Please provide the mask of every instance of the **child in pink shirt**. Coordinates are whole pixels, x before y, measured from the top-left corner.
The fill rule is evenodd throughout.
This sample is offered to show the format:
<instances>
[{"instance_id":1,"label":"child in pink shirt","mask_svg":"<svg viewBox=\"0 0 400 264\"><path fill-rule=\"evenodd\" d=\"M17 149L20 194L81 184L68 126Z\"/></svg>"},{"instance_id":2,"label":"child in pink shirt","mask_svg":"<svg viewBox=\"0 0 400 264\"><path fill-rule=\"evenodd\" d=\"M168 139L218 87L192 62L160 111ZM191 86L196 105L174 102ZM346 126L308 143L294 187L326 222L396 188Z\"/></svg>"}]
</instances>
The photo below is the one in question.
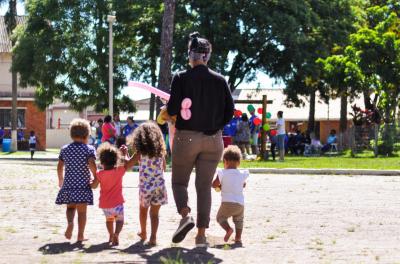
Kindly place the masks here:
<instances>
[{"instance_id":1,"label":"child in pink shirt","mask_svg":"<svg viewBox=\"0 0 400 264\"><path fill-rule=\"evenodd\" d=\"M121 160L120 155L120 151L114 146L107 142L104 142L98 149L98 154L103 170L97 171L95 179L92 184L92 188L96 188L100 183L100 190L99 207L103 209L104 214L106 218L106 224L109 235L109 241L114 246L119 245L119 235L122 229L124 222L124 205L123 207L124 200L122 192L122 180L126 170L134 165L138 161L138 157L136 155L131 158L126 159L123 165L117 164ZM122 147L121 151L126 156L126 147ZM114 226L114 221L115 223L115 229Z\"/></svg>"}]
</instances>

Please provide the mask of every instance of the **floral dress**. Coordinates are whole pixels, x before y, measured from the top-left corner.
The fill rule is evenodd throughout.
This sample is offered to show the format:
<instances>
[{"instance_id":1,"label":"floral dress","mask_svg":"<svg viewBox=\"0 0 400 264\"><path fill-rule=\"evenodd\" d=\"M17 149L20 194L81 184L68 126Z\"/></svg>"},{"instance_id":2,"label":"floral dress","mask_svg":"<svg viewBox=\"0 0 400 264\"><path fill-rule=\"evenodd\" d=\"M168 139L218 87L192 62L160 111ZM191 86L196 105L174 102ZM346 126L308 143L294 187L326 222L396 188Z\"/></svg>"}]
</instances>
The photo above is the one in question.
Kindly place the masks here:
<instances>
[{"instance_id":1,"label":"floral dress","mask_svg":"<svg viewBox=\"0 0 400 264\"><path fill-rule=\"evenodd\" d=\"M141 206L147 208L153 205L164 205L168 203L167 195L167 191L165 185L165 181L163 175L163 158L159 157L150 158L146 156L142 156L140 161L139 174L139 200Z\"/></svg>"}]
</instances>

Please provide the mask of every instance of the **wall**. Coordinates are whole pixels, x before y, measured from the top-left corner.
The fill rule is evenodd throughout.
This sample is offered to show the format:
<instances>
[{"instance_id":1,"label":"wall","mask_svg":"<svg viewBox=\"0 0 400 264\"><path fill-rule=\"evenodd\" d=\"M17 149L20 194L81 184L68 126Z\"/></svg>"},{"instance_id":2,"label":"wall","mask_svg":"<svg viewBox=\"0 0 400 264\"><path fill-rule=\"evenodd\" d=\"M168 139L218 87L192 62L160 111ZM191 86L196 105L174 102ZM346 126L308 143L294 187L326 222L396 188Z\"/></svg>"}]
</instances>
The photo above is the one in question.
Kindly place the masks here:
<instances>
[{"instance_id":1,"label":"wall","mask_svg":"<svg viewBox=\"0 0 400 264\"><path fill-rule=\"evenodd\" d=\"M69 129L47 129L46 132L46 142L47 148L59 148L66 144L71 143L71 141Z\"/></svg>"},{"instance_id":2,"label":"wall","mask_svg":"<svg viewBox=\"0 0 400 264\"><path fill-rule=\"evenodd\" d=\"M11 63L11 54L7 53L0 53L0 93L4 92L8 92L11 93L12 81L12 76L10 71ZM18 86L18 93L21 94L30 94L34 93L34 88L30 87L26 88L22 88Z\"/></svg>"},{"instance_id":3,"label":"wall","mask_svg":"<svg viewBox=\"0 0 400 264\"><path fill-rule=\"evenodd\" d=\"M17 108L26 108L25 115L25 125L26 127L24 131L25 135L27 139L31 130L35 131L37 139L37 150L46 150L46 114L44 111L40 111L34 103L34 101L18 101ZM0 101L0 107L4 107L11 108L11 101Z\"/></svg>"}]
</instances>

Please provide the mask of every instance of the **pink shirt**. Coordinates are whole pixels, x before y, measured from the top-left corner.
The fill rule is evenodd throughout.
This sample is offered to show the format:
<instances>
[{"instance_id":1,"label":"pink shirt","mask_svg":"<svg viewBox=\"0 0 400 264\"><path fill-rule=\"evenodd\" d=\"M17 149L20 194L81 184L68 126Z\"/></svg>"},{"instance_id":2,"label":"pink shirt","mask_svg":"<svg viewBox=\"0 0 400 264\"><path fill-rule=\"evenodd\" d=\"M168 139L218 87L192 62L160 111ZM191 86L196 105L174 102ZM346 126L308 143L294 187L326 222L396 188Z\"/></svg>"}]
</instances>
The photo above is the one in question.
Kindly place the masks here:
<instances>
[{"instance_id":1,"label":"pink shirt","mask_svg":"<svg viewBox=\"0 0 400 264\"><path fill-rule=\"evenodd\" d=\"M126 171L124 167L120 166L111 170L101 170L96 173L97 178L100 184L100 188L99 208L113 208L125 202L122 193L122 180L124 175Z\"/></svg>"},{"instance_id":2,"label":"pink shirt","mask_svg":"<svg viewBox=\"0 0 400 264\"><path fill-rule=\"evenodd\" d=\"M116 133L116 130L114 126L110 123L104 123L102 126L102 142L108 141L111 138L115 137Z\"/></svg>"}]
</instances>

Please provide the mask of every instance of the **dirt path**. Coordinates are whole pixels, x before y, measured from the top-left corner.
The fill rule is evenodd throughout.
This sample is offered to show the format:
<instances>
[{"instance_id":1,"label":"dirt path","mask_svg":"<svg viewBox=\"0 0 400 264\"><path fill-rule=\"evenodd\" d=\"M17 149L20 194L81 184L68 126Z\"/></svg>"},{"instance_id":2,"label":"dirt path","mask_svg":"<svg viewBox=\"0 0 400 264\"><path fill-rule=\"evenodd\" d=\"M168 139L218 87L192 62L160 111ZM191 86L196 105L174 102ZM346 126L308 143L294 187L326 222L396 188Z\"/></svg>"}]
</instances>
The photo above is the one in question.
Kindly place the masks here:
<instances>
[{"instance_id":1,"label":"dirt path","mask_svg":"<svg viewBox=\"0 0 400 264\"><path fill-rule=\"evenodd\" d=\"M194 232L191 232L184 242L178 245L171 244L171 237L179 221L176 211L170 187L170 174L166 176L168 184L170 203L161 208L159 239L159 246L148 250L139 243L136 234L138 227L138 211L137 186L138 178L136 173L126 174L124 181L124 193L126 201L126 224L120 238L120 246L114 249L108 249L104 243L107 237L103 214L97 206L98 189L95 193L96 206L89 207L86 235L89 239L82 248L68 242L63 237L65 222L65 208L54 204L57 191L55 163L16 162L0 160L0 249L2 253L1 263L130 263L160 263L160 258L173 259L181 259L186 263L332 263L400 263L400 177L385 177L363 176L354 177L340 176L274 175L252 175L248 183L245 194L246 204L245 228L243 236L244 248L232 248L223 244L223 231L216 225L215 218L220 198L218 193L213 192L212 223L208 231L211 247L207 251L194 249ZM191 181L190 198L194 213L196 210L194 185Z\"/></svg>"}]
</instances>

